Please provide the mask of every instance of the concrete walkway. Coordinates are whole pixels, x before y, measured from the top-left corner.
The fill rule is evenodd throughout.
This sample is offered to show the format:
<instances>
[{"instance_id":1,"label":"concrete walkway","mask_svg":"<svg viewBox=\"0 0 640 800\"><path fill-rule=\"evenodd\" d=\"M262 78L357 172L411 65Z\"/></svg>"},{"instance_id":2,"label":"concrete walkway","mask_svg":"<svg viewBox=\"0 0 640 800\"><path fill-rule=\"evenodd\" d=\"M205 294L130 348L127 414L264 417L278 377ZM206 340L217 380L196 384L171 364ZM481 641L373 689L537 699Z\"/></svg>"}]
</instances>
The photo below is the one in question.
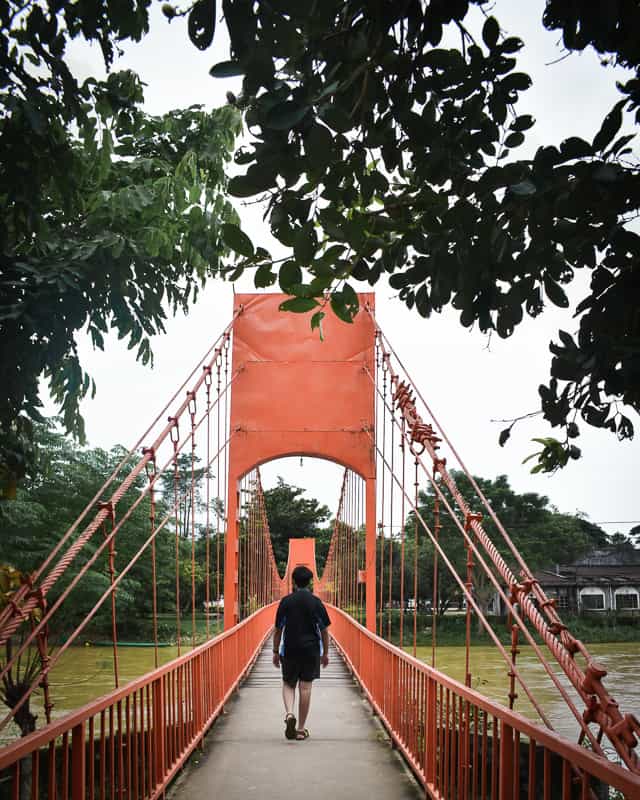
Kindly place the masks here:
<instances>
[{"instance_id":1,"label":"concrete walkway","mask_svg":"<svg viewBox=\"0 0 640 800\"><path fill-rule=\"evenodd\" d=\"M172 792L172 800L204 800L208 798L272 800L299 797L305 800L373 800L378 797L408 800L424 797L376 722L338 654L332 645L329 666L314 685L308 725L312 738L301 742L285 740L280 674L271 663L270 641L260 655L252 672L228 706L227 713L216 722L206 739L204 753L196 755Z\"/></svg>"}]
</instances>

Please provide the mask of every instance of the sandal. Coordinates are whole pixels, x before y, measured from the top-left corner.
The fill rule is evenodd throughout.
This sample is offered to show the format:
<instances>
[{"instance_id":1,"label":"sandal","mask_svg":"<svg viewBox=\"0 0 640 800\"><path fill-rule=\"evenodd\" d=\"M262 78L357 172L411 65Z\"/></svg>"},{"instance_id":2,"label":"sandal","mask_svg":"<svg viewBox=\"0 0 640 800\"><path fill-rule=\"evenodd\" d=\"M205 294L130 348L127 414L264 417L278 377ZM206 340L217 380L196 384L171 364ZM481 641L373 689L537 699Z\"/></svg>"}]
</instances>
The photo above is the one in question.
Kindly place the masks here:
<instances>
[{"instance_id":1,"label":"sandal","mask_svg":"<svg viewBox=\"0 0 640 800\"><path fill-rule=\"evenodd\" d=\"M295 715L289 712L285 717L285 736L288 740L292 740L297 738L296 726L297 722Z\"/></svg>"},{"instance_id":2,"label":"sandal","mask_svg":"<svg viewBox=\"0 0 640 800\"><path fill-rule=\"evenodd\" d=\"M309 730L305 728L306 729L296 731L295 738L298 741L302 741L308 739L310 736Z\"/></svg>"}]
</instances>

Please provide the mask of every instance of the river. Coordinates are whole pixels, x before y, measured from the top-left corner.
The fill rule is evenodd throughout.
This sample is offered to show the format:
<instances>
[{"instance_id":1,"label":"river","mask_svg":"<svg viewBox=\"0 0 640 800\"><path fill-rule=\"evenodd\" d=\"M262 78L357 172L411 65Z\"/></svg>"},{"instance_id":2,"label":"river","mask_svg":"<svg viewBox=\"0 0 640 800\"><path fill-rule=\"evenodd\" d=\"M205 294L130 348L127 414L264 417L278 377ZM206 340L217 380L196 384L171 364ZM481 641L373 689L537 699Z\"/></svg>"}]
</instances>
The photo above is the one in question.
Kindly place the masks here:
<instances>
[{"instance_id":1,"label":"river","mask_svg":"<svg viewBox=\"0 0 640 800\"><path fill-rule=\"evenodd\" d=\"M51 695L54 702L53 717L57 718L112 690L114 686L112 655L110 647L72 647L62 655L51 676ZM640 658L640 643L590 644L589 650L608 671L605 683L623 711L640 716L640 682L638 678L638 662ZM579 728L531 649L523 645L517 662L522 674L556 730L574 741ZM471 656L472 688L503 704L507 702L508 683L505 664L498 652L492 646L473 646ZM119 673L121 686L154 668L154 648L120 647L119 652ZM443 646L437 650L437 668L458 680L463 680L465 652L463 647ZM537 721L537 714L525 697L522 690L518 689L519 696L515 709ZM159 663L163 664L177 656L177 646L158 648ZM31 707L38 713L38 727L43 724L41 692L37 692ZM16 731L9 726L0 735L0 744L5 744L16 736ZM430 662L431 648L418 648L418 657ZM562 684L568 687L568 681L561 675ZM560 669L556 666L555 672L560 675ZM183 647L182 652L188 652L189 648Z\"/></svg>"},{"instance_id":2,"label":"river","mask_svg":"<svg viewBox=\"0 0 640 800\"><path fill-rule=\"evenodd\" d=\"M609 691L618 702L623 713L630 712L640 717L640 683L638 679L640 652L640 642L634 643L602 643L587 645L591 654L608 672L604 682ZM517 661L517 667L526 683L556 731L575 741L580 727L559 694L557 689L529 646L522 646ZM472 688L504 705L508 705L508 685L507 670L504 660L494 646L473 646L471 652ZM465 647L444 646L437 649L436 667L458 681L464 681ZM516 684L517 697L515 710L532 719L539 722L540 718L526 697L523 689ZM579 711L582 711L582 703L557 664L553 663L554 671L574 701ZM431 648L418 648L417 656L427 662L431 662Z\"/></svg>"}]
</instances>

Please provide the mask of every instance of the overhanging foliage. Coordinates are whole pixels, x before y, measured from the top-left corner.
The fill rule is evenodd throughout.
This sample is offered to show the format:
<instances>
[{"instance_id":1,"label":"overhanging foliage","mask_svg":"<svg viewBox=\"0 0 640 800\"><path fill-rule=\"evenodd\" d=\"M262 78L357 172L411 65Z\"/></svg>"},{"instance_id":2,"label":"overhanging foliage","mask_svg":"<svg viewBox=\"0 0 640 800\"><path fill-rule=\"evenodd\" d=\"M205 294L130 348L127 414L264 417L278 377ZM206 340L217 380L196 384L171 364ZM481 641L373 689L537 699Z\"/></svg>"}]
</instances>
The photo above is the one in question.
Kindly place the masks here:
<instances>
[{"instance_id":1,"label":"overhanging foliage","mask_svg":"<svg viewBox=\"0 0 640 800\"><path fill-rule=\"evenodd\" d=\"M64 51L73 37L99 41L107 68L121 39L138 40L147 30L147 2L125 5L98 2L73 4L0 3L0 150L0 385L0 482L9 494L15 494L15 483L33 463L33 420L40 420L39 378L45 378L67 429L83 440L83 424L78 402L96 388L79 361L75 343L76 332L87 329L95 346L102 349L104 336L113 328L144 363L151 361L150 337L163 330L166 311L186 310L207 277L217 272L227 247L223 226L238 219L224 196L224 168L240 126L239 114L232 106L208 112L197 106L155 117L142 113L143 92L138 76L128 71L111 74L105 82L90 79L79 85L66 64Z\"/></svg>"},{"instance_id":2,"label":"overhanging foliage","mask_svg":"<svg viewBox=\"0 0 640 800\"><path fill-rule=\"evenodd\" d=\"M519 37L503 34L498 18L477 14L483 0L407 0L400 2L326 0L322 2L224 0L222 5L231 40L231 60L212 66L212 76L244 75L242 97L237 98L253 140L235 158L247 170L230 181L230 193L239 198L264 196L272 233L292 254L278 269L258 255L248 255L241 267L256 267L255 287L279 286L298 298L287 303L287 310L313 313L317 326L327 291L336 314L348 321L358 309L355 281L377 282L384 274L407 306L426 318L450 305L460 311L460 323L508 338L526 315L536 317L548 304L570 309L565 288L581 269L591 272L591 290L573 310L579 319L577 331L560 331L551 348L550 382L540 387L541 410L548 422L564 431L564 441L548 438L539 454L537 469L552 470L581 455L574 442L579 433L578 420L614 431L621 440L633 436L633 425L620 407L640 408L640 321L631 298L638 297L640 238L630 225L640 207L638 164L629 146L634 134L621 134L623 123L638 122L640 10L635 2L594 4L586 0L548 1L542 22L550 29L560 29L567 49L593 47L609 61L636 70L598 129L540 147L532 159L519 159L517 153L534 121L524 108L531 77L518 70Z\"/></svg>"}]
</instances>

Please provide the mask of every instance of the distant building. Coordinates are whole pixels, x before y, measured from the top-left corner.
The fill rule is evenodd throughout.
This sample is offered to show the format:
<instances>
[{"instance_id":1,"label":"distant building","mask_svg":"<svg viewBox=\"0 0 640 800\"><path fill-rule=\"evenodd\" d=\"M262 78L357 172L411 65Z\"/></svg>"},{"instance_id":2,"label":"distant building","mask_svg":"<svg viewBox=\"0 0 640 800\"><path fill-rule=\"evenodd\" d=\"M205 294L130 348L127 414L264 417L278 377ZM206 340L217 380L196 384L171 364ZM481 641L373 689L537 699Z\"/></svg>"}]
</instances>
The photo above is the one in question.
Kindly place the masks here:
<instances>
[{"instance_id":1,"label":"distant building","mask_svg":"<svg viewBox=\"0 0 640 800\"><path fill-rule=\"evenodd\" d=\"M634 617L640 615L640 551L629 545L623 545L595 550L570 564L558 565L553 569L542 570L534 574L547 595L557 599L557 609L580 613L616 612L623 616Z\"/></svg>"}]
</instances>

